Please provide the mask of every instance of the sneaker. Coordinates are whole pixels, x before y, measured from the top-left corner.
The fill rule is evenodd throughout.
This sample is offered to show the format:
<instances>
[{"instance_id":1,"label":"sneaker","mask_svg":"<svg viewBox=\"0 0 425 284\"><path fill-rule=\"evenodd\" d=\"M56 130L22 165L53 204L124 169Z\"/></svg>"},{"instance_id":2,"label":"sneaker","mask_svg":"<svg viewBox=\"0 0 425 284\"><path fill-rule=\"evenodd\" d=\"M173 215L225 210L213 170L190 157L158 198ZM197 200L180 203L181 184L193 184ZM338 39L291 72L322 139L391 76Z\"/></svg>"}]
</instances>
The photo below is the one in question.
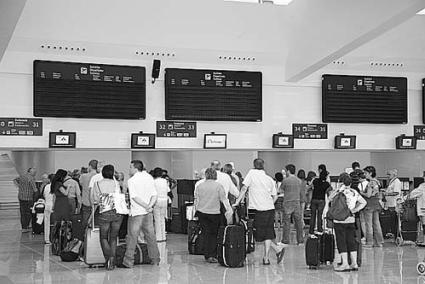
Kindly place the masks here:
<instances>
[{"instance_id":1,"label":"sneaker","mask_svg":"<svg viewBox=\"0 0 425 284\"><path fill-rule=\"evenodd\" d=\"M351 271L351 267L348 265L339 265L337 266L333 269L337 272L346 272Z\"/></svg>"},{"instance_id":2,"label":"sneaker","mask_svg":"<svg viewBox=\"0 0 425 284\"><path fill-rule=\"evenodd\" d=\"M355 265L350 265L350 269L353 271L358 271L359 267L357 264Z\"/></svg>"},{"instance_id":3,"label":"sneaker","mask_svg":"<svg viewBox=\"0 0 425 284\"><path fill-rule=\"evenodd\" d=\"M51 242L49 241L45 241L44 244L47 245L51 245Z\"/></svg>"},{"instance_id":4,"label":"sneaker","mask_svg":"<svg viewBox=\"0 0 425 284\"><path fill-rule=\"evenodd\" d=\"M263 265L270 265L271 264L269 259L265 260L263 257Z\"/></svg>"},{"instance_id":5,"label":"sneaker","mask_svg":"<svg viewBox=\"0 0 425 284\"><path fill-rule=\"evenodd\" d=\"M277 260L277 264L280 264L282 262L285 251L285 248L283 248L279 251L281 252L276 253Z\"/></svg>"},{"instance_id":6,"label":"sneaker","mask_svg":"<svg viewBox=\"0 0 425 284\"><path fill-rule=\"evenodd\" d=\"M133 267L130 267L126 265L123 263L120 264L116 266L119 268L131 269Z\"/></svg>"},{"instance_id":7,"label":"sneaker","mask_svg":"<svg viewBox=\"0 0 425 284\"><path fill-rule=\"evenodd\" d=\"M30 232L30 229L22 229L22 233L26 233Z\"/></svg>"},{"instance_id":8,"label":"sneaker","mask_svg":"<svg viewBox=\"0 0 425 284\"><path fill-rule=\"evenodd\" d=\"M207 259L207 262L210 263L218 263L218 260L216 258L212 257L211 257Z\"/></svg>"}]
</instances>

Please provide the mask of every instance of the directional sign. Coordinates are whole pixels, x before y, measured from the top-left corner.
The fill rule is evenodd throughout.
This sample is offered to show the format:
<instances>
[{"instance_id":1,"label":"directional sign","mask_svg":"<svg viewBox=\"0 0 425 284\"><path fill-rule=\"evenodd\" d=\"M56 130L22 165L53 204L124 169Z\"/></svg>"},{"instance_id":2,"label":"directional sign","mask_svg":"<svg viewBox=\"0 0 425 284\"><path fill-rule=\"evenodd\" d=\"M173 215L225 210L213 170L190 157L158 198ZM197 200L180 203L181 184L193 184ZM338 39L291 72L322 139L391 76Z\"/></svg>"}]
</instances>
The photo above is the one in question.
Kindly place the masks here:
<instances>
[{"instance_id":1,"label":"directional sign","mask_svg":"<svg viewBox=\"0 0 425 284\"><path fill-rule=\"evenodd\" d=\"M293 134L294 138L299 139L327 139L328 133L327 128L327 124L302 124L294 123L293 125L292 123Z\"/></svg>"},{"instance_id":2,"label":"directional sign","mask_svg":"<svg viewBox=\"0 0 425 284\"><path fill-rule=\"evenodd\" d=\"M178 138L189 138L196 137L196 122L188 122L166 121L157 121L157 126L156 133L157 137L173 138L177 137Z\"/></svg>"},{"instance_id":3,"label":"directional sign","mask_svg":"<svg viewBox=\"0 0 425 284\"><path fill-rule=\"evenodd\" d=\"M4 117L0 119L0 135L11 136L42 136L42 119L34 118L16 118Z\"/></svg>"}]
</instances>

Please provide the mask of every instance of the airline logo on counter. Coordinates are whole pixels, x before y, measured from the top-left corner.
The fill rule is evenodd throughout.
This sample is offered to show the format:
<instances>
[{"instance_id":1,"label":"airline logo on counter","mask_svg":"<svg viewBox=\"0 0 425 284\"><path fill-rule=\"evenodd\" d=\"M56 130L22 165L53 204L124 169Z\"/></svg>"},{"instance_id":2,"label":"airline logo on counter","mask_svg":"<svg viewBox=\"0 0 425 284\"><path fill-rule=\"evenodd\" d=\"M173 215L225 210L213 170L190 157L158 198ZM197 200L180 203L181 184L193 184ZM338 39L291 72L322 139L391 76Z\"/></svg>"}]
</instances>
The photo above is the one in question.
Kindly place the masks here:
<instances>
[{"instance_id":1,"label":"airline logo on counter","mask_svg":"<svg viewBox=\"0 0 425 284\"><path fill-rule=\"evenodd\" d=\"M57 145L65 145L69 144L69 136L67 135L57 135L55 141Z\"/></svg>"},{"instance_id":2,"label":"airline logo on counter","mask_svg":"<svg viewBox=\"0 0 425 284\"><path fill-rule=\"evenodd\" d=\"M137 145L144 146L149 146L149 137L147 136L138 136L137 139Z\"/></svg>"},{"instance_id":3,"label":"airline logo on counter","mask_svg":"<svg viewBox=\"0 0 425 284\"><path fill-rule=\"evenodd\" d=\"M351 138L341 138L341 146L345 147L349 147L351 143Z\"/></svg>"}]
</instances>

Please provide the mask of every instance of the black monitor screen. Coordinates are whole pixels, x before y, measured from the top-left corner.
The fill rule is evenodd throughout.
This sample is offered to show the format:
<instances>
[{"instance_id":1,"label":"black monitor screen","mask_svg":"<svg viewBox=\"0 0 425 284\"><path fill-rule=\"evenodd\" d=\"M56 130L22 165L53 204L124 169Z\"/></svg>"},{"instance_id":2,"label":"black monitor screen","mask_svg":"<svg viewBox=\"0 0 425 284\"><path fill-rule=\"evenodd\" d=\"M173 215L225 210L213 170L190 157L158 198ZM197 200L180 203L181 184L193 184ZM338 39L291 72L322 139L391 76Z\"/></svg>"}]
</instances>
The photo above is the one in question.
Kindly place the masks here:
<instances>
[{"instance_id":1,"label":"black monitor screen","mask_svg":"<svg viewBox=\"0 0 425 284\"><path fill-rule=\"evenodd\" d=\"M76 146L76 133L74 132L50 132L49 135L49 148L75 148Z\"/></svg>"}]
</instances>

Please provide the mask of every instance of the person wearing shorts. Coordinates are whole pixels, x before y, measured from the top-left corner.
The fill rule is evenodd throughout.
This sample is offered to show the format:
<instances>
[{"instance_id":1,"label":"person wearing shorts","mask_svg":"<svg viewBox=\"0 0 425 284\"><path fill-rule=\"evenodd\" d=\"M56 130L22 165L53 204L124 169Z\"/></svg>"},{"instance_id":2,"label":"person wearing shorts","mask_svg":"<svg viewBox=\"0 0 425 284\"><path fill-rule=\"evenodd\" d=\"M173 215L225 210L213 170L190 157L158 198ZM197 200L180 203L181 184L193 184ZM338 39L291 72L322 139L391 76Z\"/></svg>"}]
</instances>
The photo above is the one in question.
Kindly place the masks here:
<instances>
[{"instance_id":1,"label":"person wearing shorts","mask_svg":"<svg viewBox=\"0 0 425 284\"><path fill-rule=\"evenodd\" d=\"M257 242L264 242L263 265L270 265L269 254L271 247L276 253L277 261L278 265L282 261L286 245L283 244L277 245L275 241L276 236L274 229L274 217L275 213L274 204L277 198L277 193L274 180L264 172L264 161L261 159L254 159L254 168L249 171L243 182L243 186L240 194L234 206L237 206L245 195L246 191L248 191L249 201L248 209L255 210L254 225L254 237Z\"/></svg>"}]
</instances>

